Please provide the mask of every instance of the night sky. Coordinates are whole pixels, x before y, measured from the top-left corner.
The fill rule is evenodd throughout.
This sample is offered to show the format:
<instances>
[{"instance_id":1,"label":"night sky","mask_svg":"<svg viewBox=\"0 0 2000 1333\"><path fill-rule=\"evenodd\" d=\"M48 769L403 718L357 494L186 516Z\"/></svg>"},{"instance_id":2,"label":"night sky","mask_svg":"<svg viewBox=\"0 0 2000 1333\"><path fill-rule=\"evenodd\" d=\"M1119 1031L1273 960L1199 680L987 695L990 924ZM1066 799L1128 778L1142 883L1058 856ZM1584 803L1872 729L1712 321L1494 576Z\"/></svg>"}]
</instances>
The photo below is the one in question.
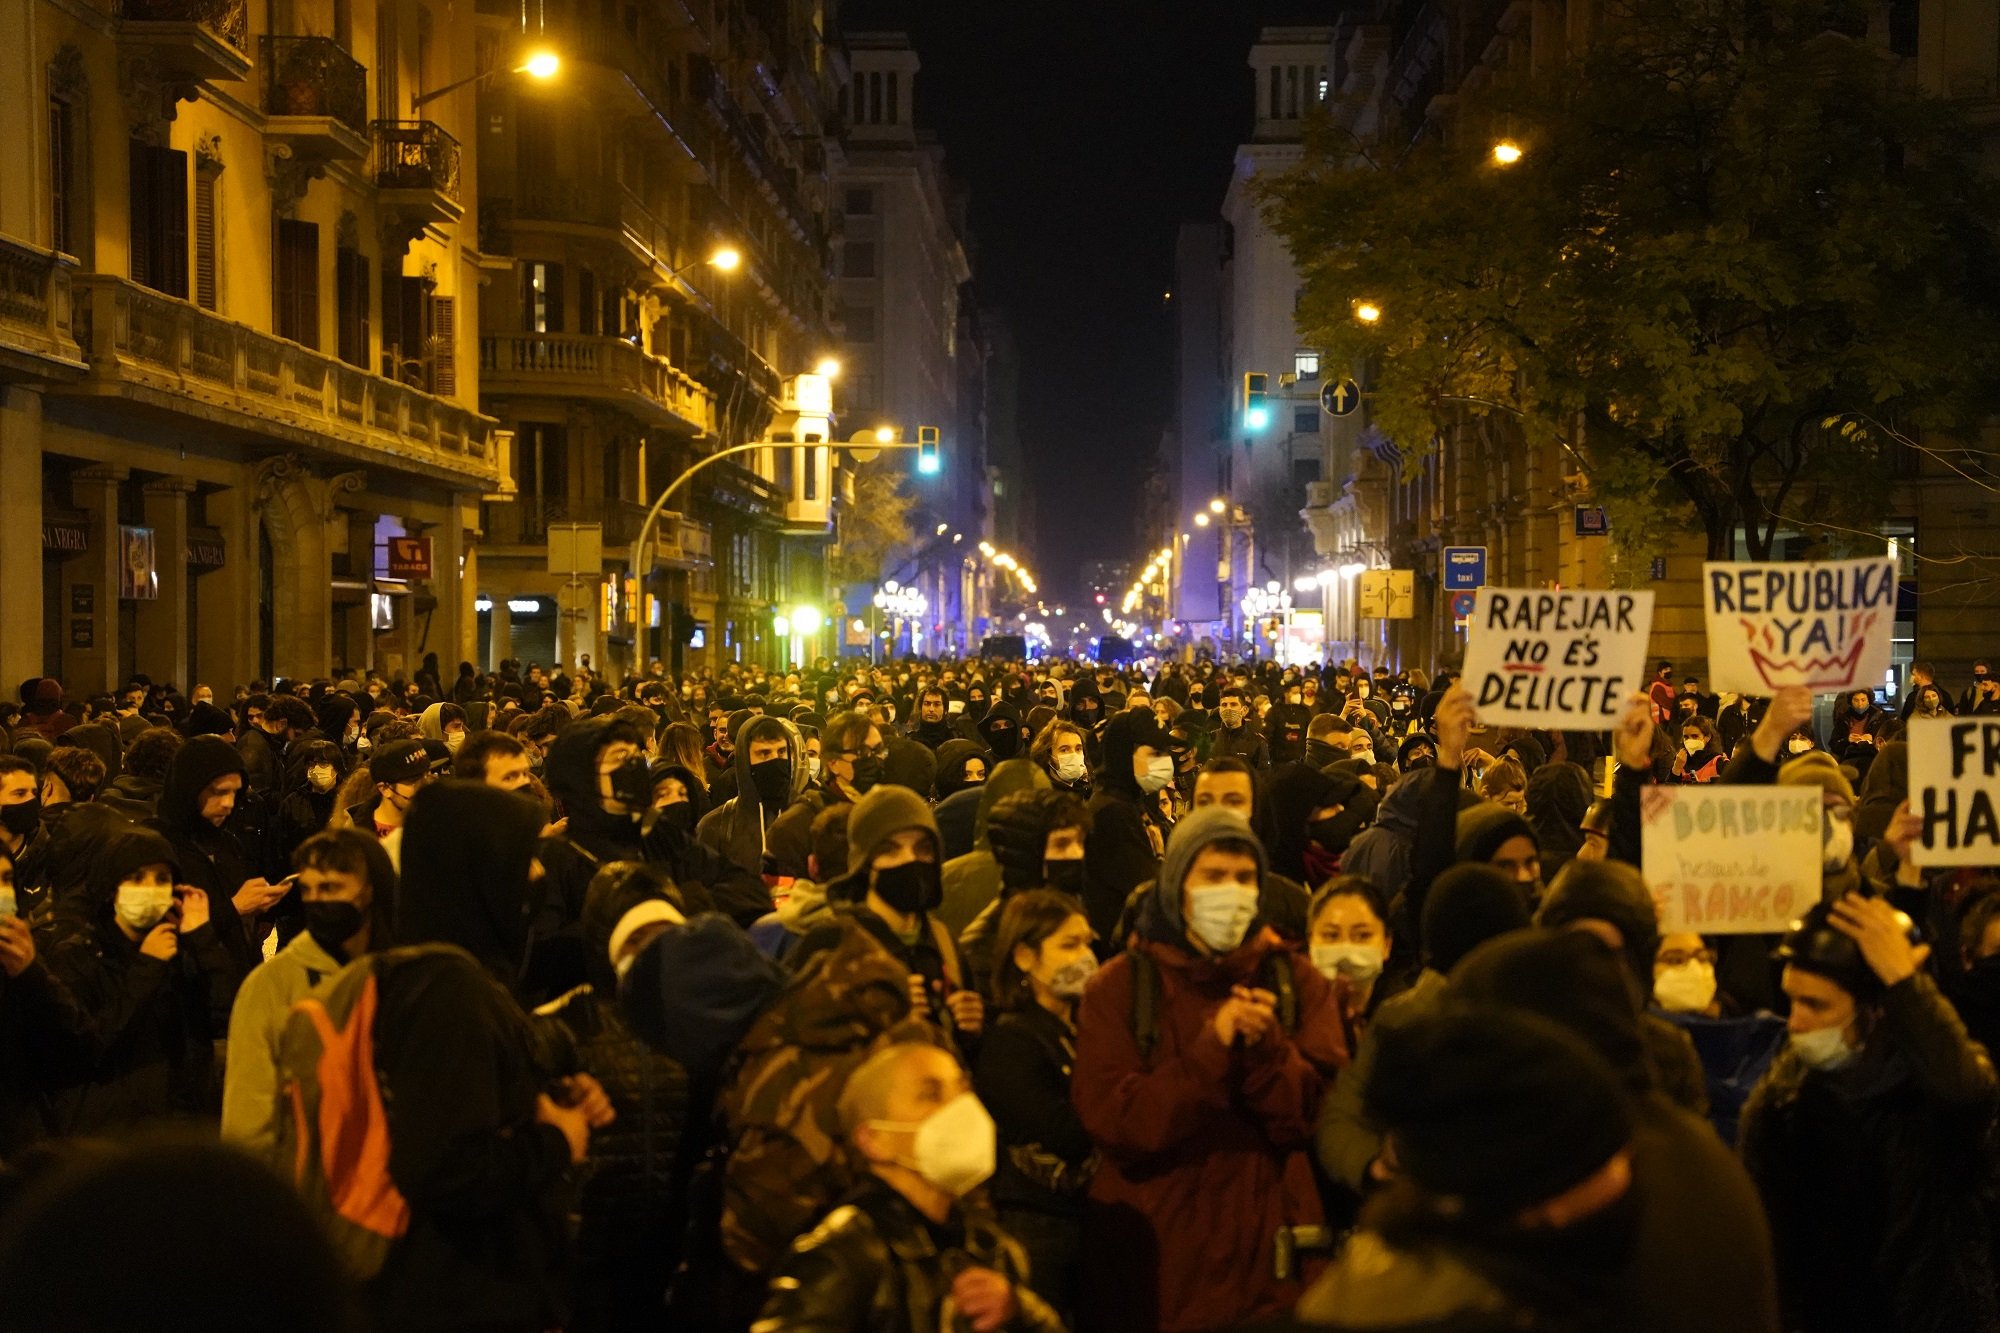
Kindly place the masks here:
<instances>
[{"instance_id":1,"label":"night sky","mask_svg":"<svg viewBox=\"0 0 2000 1333\"><path fill-rule=\"evenodd\" d=\"M924 67L918 78L918 124L940 135L953 178L969 191L974 286L979 303L1008 312L1022 356L1020 420L1039 521L1028 559L1046 595L1074 597L1082 561L1135 555L1138 482L1171 414L1173 327L1162 296L1171 287L1173 243L1179 223L1217 215L1235 147L1252 127L1248 49L1263 24L1330 23L1340 4L1265 0L846 0L842 21L847 31L908 30Z\"/></svg>"}]
</instances>

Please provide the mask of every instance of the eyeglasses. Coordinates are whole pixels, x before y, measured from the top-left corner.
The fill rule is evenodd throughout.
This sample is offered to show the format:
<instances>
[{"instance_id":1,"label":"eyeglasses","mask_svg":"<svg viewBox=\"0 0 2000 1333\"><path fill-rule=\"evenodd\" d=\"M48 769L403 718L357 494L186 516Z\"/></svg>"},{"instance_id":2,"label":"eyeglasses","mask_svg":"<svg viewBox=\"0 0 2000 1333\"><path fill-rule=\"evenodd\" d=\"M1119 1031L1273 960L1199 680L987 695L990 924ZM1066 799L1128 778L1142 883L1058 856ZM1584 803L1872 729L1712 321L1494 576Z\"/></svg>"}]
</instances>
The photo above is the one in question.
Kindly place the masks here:
<instances>
[{"instance_id":1,"label":"eyeglasses","mask_svg":"<svg viewBox=\"0 0 2000 1333\"><path fill-rule=\"evenodd\" d=\"M864 757L885 761L889 754L888 749L885 745L871 749L856 750L844 749L836 752L838 756L844 759L854 759Z\"/></svg>"}]
</instances>

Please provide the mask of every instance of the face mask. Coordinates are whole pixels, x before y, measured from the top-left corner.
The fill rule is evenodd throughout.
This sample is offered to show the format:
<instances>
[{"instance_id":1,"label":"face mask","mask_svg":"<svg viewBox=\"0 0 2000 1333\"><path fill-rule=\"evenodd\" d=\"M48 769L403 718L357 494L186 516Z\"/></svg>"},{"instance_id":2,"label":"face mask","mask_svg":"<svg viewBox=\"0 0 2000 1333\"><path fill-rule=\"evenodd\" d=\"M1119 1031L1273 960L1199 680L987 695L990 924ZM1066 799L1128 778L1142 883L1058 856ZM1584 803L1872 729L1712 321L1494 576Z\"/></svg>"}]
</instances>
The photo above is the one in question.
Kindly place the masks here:
<instances>
[{"instance_id":1,"label":"face mask","mask_svg":"<svg viewBox=\"0 0 2000 1333\"><path fill-rule=\"evenodd\" d=\"M464 733L456 733L445 736L444 743L449 753L456 753L464 742Z\"/></svg>"},{"instance_id":2,"label":"face mask","mask_svg":"<svg viewBox=\"0 0 2000 1333\"><path fill-rule=\"evenodd\" d=\"M315 790L323 793L331 791L336 784L336 769L331 765L313 765L308 768L307 773L308 782Z\"/></svg>"},{"instance_id":3,"label":"face mask","mask_svg":"<svg viewBox=\"0 0 2000 1333\"><path fill-rule=\"evenodd\" d=\"M1047 887L1078 897L1082 896L1085 879L1085 862L1081 857L1072 859L1046 859L1043 864L1044 881Z\"/></svg>"},{"instance_id":4,"label":"face mask","mask_svg":"<svg viewBox=\"0 0 2000 1333\"><path fill-rule=\"evenodd\" d=\"M1831 1072L1845 1067L1858 1057L1859 1052L1847 1044L1843 1030L1838 1027L1828 1027L1805 1033L1790 1034L1788 1040L1789 1047L1810 1068L1825 1072Z\"/></svg>"},{"instance_id":5,"label":"face mask","mask_svg":"<svg viewBox=\"0 0 2000 1333\"><path fill-rule=\"evenodd\" d=\"M1699 1013L1705 1011L1714 998L1717 990L1717 983L1713 966L1696 960L1669 967L1655 975L1654 997L1663 1009L1676 1013Z\"/></svg>"},{"instance_id":6,"label":"face mask","mask_svg":"<svg viewBox=\"0 0 2000 1333\"><path fill-rule=\"evenodd\" d=\"M1229 953L1241 943L1257 911L1258 896L1257 889L1234 885L1219 885L1188 889L1188 929L1214 953Z\"/></svg>"},{"instance_id":7,"label":"face mask","mask_svg":"<svg viewBox=\"0 0 2000 1333\"><path fill-rule=\"evenodd\" d=\"M354 902L342 900L304 902L303 911L306 932L325 950L336 957L345 957L344 945L362 929L364 919L361 907Z\"/></svg>"},{"instance_id":8,"label":"face mask","mask_svg":"<svg viewBox=\"0 0 2000 1333\"><path fill-rule=\"evenodd\" d=\"M1058 969L1046 982L1050 991L1062 998L1073 999L1080 997L1092 976L1096 973L1098 965L1094 955L1086 955Z\"/></svg>"},{"instance_id":9,"label":"face mask","mask_svg":"<svg viewBox=\"0 0 2000 1333\"><path fill-rule=\"evenodd\" d=\"M691 832L695 825L694 807L691 802L683 800L660 808L656 813L655 818L657 824L679 829L685 832Z\"/></svg>"},{"instance_id":10,"label":"face mask","mask_svg":"<svg viewBox=\"0 0 2000 1333\"><path fill-rule=\"evenodd\" d=\"M611 798L632 809L643 808L649 800L651 787L649 766L643 755L635 755L615 767L609 775Z\"/></svg>"},{"instance_id":11,"label":"face mask","mask_svg":"<svg viewBox=\"0 0 2000 1333\"><path fill-rule=\"evenodd\" d=\"M1348 758L1352 760L1358 760L1371 765L1375 762L1375 756L1372 748L1364 747L1357 747L1349 751Z\"/></svg>"},{"instance_id":12,"label":"face mask","mask_svg":"<svg viewBox=\"0 0 2000 1333\"><path fill-rule=\"evenodd\" d=\"M1137 781L1142 791L1149 795L1157 793L1170 783L1174 776L1174 763L1171 755L1157 755L1149 761L1147 771L1142 775L1138 776Z\"/></svg>"},{"instance_id":13,"label":"face mask","mask_svg":"<svg viewBox=\"0 0 2000 1333\"><path fill-rule=\"evenodd\" d=\"M353 742L356 752L366 754L372 747L372 742L369 737L364 734L357 734Z\"/></svg>"},{"instance_id":14,"label":"face mask","mask_svg":"<svg viewBox=\"0 0 2000 1333\"><path fill-rule=\"evenodd\" d=\"M345 748L353 749L357 747L360 739L359 729L355 727L349 727L343 732L342 743Z\"/></svg>"},{"instance_id":15,"label":"face mask","mask_svg":"<svg viewBox=\"0 0 2000 1333\"><path fill-rule=\"evenodd\" d=\"M1683 744L1687 753L1692 754L1700 752L1704 748L1705 742L1699 737L1684 739Z\"/></svg>"},{"instance_id":16,"label":"face mask","mask_svg":"<svg viewBox=\"0 0 2000 1333\"><path fill-rule=\"evenodd\" d=\"M120 922L135 932L147 932L159 923L171 908L173 900L172 886L151 886L134 883L124 883L117 888L113 911Z\"/></svg>"},{"instance_id":17,"label":"face mask","mask_svg":"<svg viewBox=\"0 0 2000 1333\"><path fill-rule=\"evenodd\" d=\"M1356 983L1365 983L1379 976L1384 966L1384 955L1379 947L1367 944L1316 942L1310 948L1311 959L1316 970L1330 982L1341 976Z\"/></svg>"},{"instance_id":18,"label":"face mask","mask_svg":"<svg viewBox=\"0 0 2000 1333\"><path fill-rule=\"evenodd\" d=\"M1404 699L1397 699L1392 702L1392 711L1399 714L1403 714L1408 712L1410 708L1410 702Z\"/></svg>"},{"instance_id":19,"label":"face mask","mask_svg":"<svg viewBox=\"0 0 2000 1333\"><path fill-rule=\"evenodd\" d=\"M871 756L863 756L854 760L853 766L854 774L852 785L857 791L865 794L881 783L884 776L884 765L881 759Z\"/></svg>"},{"instance_id":20,"label":"face mask","mask_svg":"<svg viewBox=\"0 0 2000 1333\"><path fill-rule=\"evenodd\" d=\"M806 760L808 777L810 781L817 782L820 778L822 769L820 757L814 755L808 755Z\"/></svg>"},{"instance_id":21,"label":"face mask","mask_svg":"<svg viewBox=\"0 0 2000 1333\"><path fill-rule=\"evenodd\" d=\"M1406 774L1429 768L1434 765L1434 758L1430 753L1419 752L1413 754L1403 765Z\"/></svg>"},{"instance_id":22,"label":"face mask","mask_svg":"<svg viewBox=\"0 0 2000 1333\"><path fill-rule=\"evenodd\" d=\"M1019 734L1010 728L995 727L987 738L988 746L998 759L1004 760L1014 758L1019 753Z\"/></svg>"},{"instance_id":23,"label":"face mask","mask_svg":"<svg viewBox=\"0 0 2000 1333\"><path fill-rule=\"evenodd\" d=\"M760 804L766 808L775 808L785 804L789 796L792 774L791 760L785 758L777 758L750 765L749 774Z\"/></svg>"},{"instance_id":24,"label":"face mask","mask_svg":"<svg viewBox=\"0 0 2000 1333\"><path fill-rule=\"evenodd\" d=\"M936 862L918 860L885 869L875 870L873 889L884 902L899 913L912 914L935 907L942 901L941 874Z\"/></svg>"},{"instance_id":25,"label":"face mask","mask_svg":"<svg viewBox=\"0 0 2000 1333\"><path fill-rule=\"evenodd\" d=\"M1078 753L1066 753L1057 757L1055 768L1055 777L1066 783L1074 783L1081 780L1086 774L1087 768L1084 756Z\"/></svg>"},{"instance_id":26,"label":"face mask","mask_svg":"<svg viewBox=\"0 0 2000 1333\"><path fill-rule=\"evenodd\" d=\"M9 917L18 916L18 903L16 891L12 886L0 887L0 917Z\"/></svg>"},{"instance_id":27,"label":"face mask","mask_svg":"<svg viewBox=\"0 0 2000 1333\"><path fill-rule=\"evenodd\" d=\"M914 1130L913 1159L902 1163L934 1186L956 1198L966 1194L992 1176L996 1157L996 1132L994 1122L976 1096L968 1091L952 1099L919 1124L879 1121L868 1122L876 1129L905 1132Z\"/></svg>"},{"instance_id":28,"label":"face mask","mask_svg":"<svg viewBox=\"0 0 2000 1333\"><path fill-rule=\"evenodd\" d=\"M1844 866L1851 859L1854 848L1854 831L1850 820L1827 816L1825 822L1825 831L1823 837L1823 869L1836 870Z\"/></svg>"},{"instance_id":29,"label":"face mask","mask_svg":"<svg viewBox=\"0 0 2000 1333\"><path fill-rule=\"evenodd\" d=\"M1345 851L1355 835L1361 830L1363 820L1360 810L1343 810L1340 814L1313 821L1308 825L1308 832L1313 841L1329 852L1339 853Z\"/></svg>"},{"instance_id":30,"label":"face mask","mask_svg":"<svg viewBox=\"0 0 2000 1333\"><path fill-rule=\"evenodd\" d=\"M4 827L9 834L23 838L32 832L40 825L42 805L38 795L25 802L0 808L0 827Z\"/></svg>"}]
</instances>

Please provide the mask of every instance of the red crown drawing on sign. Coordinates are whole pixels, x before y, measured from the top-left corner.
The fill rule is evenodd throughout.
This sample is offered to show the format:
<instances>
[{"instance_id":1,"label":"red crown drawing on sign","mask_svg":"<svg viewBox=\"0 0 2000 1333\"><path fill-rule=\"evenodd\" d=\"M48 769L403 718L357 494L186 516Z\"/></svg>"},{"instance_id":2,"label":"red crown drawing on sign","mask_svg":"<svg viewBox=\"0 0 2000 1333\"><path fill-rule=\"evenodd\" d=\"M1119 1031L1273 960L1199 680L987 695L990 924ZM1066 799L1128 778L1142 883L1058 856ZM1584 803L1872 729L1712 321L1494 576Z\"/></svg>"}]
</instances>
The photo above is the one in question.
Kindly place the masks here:
<instances>
[{"instance_id":1,"label":"red crown drawing on sign","mask_svg":"<svg viewBox=\"0 0 2000 1333\"><path fill-rule=\"evenodd\" d=\"M1774 657L1760 650L1758 642L1761 637L1766 646L1775 647L1771 630L1748 621L1738 621L1745 632L1752 664L1768 687L1773 689L1800 684L1812 689L1831 690L1845 688L1852 679L1855 666L1866 647L1866 634L1878 617L1872 612L1856 618L1850 630L1851 642L1846 652L1826 656L1788 659Z\"/></svg>"}]
</instances>

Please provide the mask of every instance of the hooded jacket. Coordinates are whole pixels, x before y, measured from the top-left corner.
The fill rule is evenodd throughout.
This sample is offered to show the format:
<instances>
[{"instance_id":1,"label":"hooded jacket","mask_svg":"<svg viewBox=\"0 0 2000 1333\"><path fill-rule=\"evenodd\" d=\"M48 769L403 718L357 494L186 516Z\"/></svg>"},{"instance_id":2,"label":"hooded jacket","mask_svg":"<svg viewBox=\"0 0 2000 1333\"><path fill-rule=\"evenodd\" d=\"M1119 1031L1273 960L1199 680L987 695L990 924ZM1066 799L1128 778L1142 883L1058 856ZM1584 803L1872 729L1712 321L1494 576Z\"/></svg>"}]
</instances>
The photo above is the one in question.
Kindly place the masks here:
<instances>
[{"instance_id":1,"label":"hooded jacket","mask_svg":"<svg viewBox=\"0 0 2000 1333\"><path fill-rule=\"evenodd\" d=\"M746 720L736 736L733 758L736 793L703 817L697 827L697 840L752 875L766 874L767 834L770 826L805 793L810 779L803 756L803 746L795 726L783 719L759 715ZM790 767L785 798L768 808L759 800L751 772L750 751L753 743L779 738L785 745L784 757Z\"/></svg>"},{"instance_id":2,"label":"hooded jacket","mask_svg":"<svg viewBox=\"0 0 2000 1333\"><path fill-rule=\"evenodd\" d=\"M1013 704L996 698L975 727L979 737L996 762L1027 755L1029 744L1020 710Z\"/></svg>"},{"instance_id":3,"label":"hooded jacket","mask_svg":"<svg viewBox=\"0 0 2000 1333\"><path fill-rule=\"evenodd\" d=\"M1132 948L1146 952L1157 974L1156 1039L1150 1056L1141 1056L1133 1025L1134 965L1130 951L1110 960L1087 989L1079 1014L1072 1096L1077 1110L1104 1158L1090 1186L1085 1244L1102 1265L1084 1292L1085 1305L1108 1327L1190 1330L1229 1326L1289 1309L1301 1293L1299 1282L1274 1277L1270 1246L1279 1226L1318 1225L1324 1218L1308 1152L1322 1089L1347 1058L1334 991L1311 966L1268 931L1258 931L1226 955L1199 954L1187 941L1180 906L1185 875L1202 849L1221 839L1238 839L1257 846L1247 823L1231 812L1208 807L1177 825ZM1213 1028L1216 1011L1237 986L1255 985L1273 952L1291 969L1297 1003L1297 1026L1254 1046L1221 1044Z\"/></svg>"},{"instance_id":4,"label":"hooded jacket","mask_svg":"<svg viewBox=\"0 0 2000 1333\"><path fill-rule=\"evenodd\" d=\"M230 774L246 777L244 762L234 747L214 735L189 738L175 754L161 793L155 817L145 825L161 833L174 846L183 882L203 890L208 897L211 917L220 944L234 962L238 981L259 960L234 903L232 895L257 874L251 856L228 824L219 829L201 816L201 793L211 783ZM248 790L247 783L237 796L240 802Z\"/></svg>"},{"instance_id":5,"label":"hooded jacket","mask_svg":"<svg viewBox=\"0 0 2000 1333\"><path fill-rule=\"evenodd\" d=\"M972 851L976 836L977 814L983 803L983 783L967 783L964 776L967 765L975 759L982 762L990 779L996 760L980 743L970 740L954 740L939 748L937 773L934 782L936 812L942 843L942 854L948 860Z\"/></svg>"},{"instance_id":6,"label":"hooded jacket","mask_svg":"<svg viewBox=\"0 0 2000 1333\"><path fill-rule=\"evenodd\" d=\"M1587 771L1574 763L1545 763L1529 775L1525 791L1526 815L1541 854L1545 877L1551 878L1580 851L1583 840L1581 822L1595 798Z\"/></svg>"},{"instance_id":7,"label":"hooded jacket","mask_svg":"<svg viewBox=\"0 0 2000 1333\"><path fill-rule=\"evenodd\" d=\"M519 986L533 905L529 879L541 819L526 800L476 782L447 780L423 788L413 800L405 830L396 924L400 943L451 946L382 956L375 1027L376 1064L389 1117L391 1178L411 1208L409 1225L366 1290L378 1328L547 1328L563 1323L564 1181L571 1159L563 1133L535 1120L536 1096L546 1085L527 1022L509 992Z\"/></svg>"},{"instance_id":8,"label":"hooded jacket","mask_svg":"<svg viewBox=\"0 0 2000 1333\"><path fill-rule=\"evenodd\" d=\"M942 872L943 902L933 914L957 939L988 906L1000 898L1003 875L988 838L993 809L1002 799L1015 792L1049 788L1051 784L1044 770L1030 759L1022 758L997 763L979 792L972 851L945 861Z\"/></svg>"},{"instance_id":9,"label":"hooded jacket","mask_svg":"<svg viewBox=\"0 0 2000 1333\"><path fill-rule=\"evenodd\" d=\"M1084 901L1089 920L1100 938L1115 945L1114 933L1128 894L1139 885L1158 876L1161 865L1149 827L1156 829L1158 822L1133 773L1135 750L1142 744L1164 751L1167 740L1151 712L1127 711L1106 724L1101 742L1103 759L1095 792L1087 806L1092 824L1086 841L1086 878Z\"/></svg>"}]
</instances>

